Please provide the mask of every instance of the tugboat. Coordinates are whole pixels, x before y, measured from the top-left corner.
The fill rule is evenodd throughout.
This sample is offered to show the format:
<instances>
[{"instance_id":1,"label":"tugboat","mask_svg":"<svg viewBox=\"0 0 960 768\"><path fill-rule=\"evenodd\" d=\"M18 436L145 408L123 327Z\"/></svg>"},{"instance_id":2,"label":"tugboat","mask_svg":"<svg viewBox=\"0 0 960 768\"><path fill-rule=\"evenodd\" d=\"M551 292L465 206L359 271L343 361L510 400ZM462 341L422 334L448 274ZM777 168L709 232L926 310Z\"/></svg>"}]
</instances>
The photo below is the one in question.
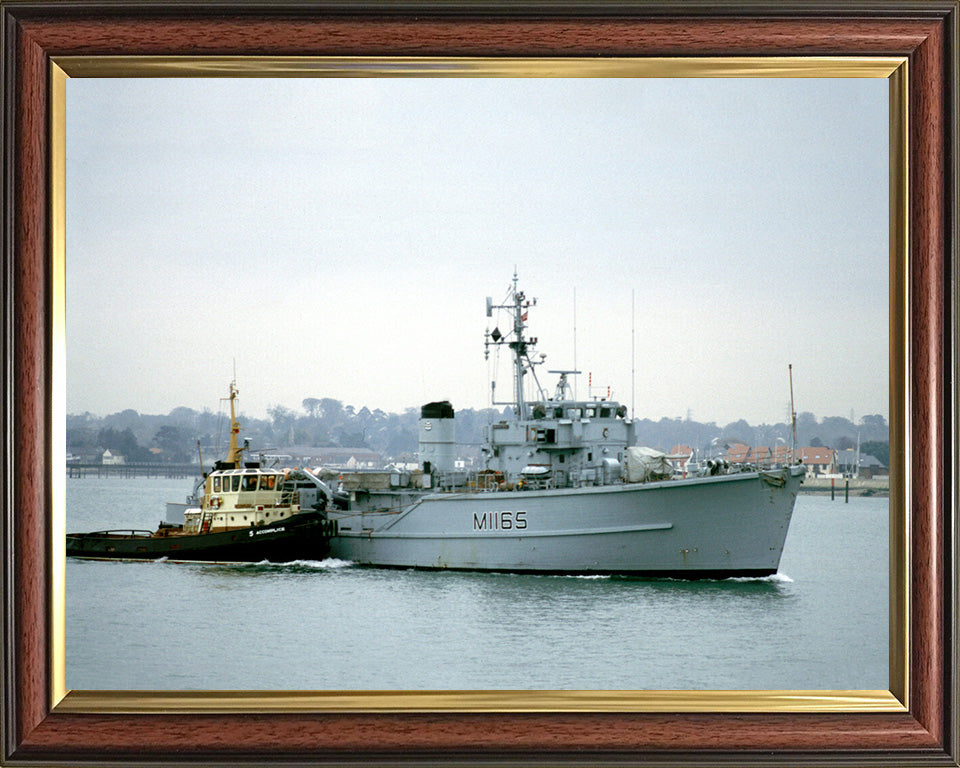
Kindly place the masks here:
<instances>
[{"instance_id":1,"label":"tugboat","mask_svg":"<svg viewBox=\"0 0 960 768\"><path fill-rule=\"evenodd\" d=\"M231 383L230 392L231 431L227 458L216 462L213 471L203 476L192 498L196 505L185 509L183 524L162 522L156 531L136 530L114 530L66 534L66 556L90 559L153 560L223 562L281 562L322 559L329 554L329 542L336 529L336 522L329 519L327 509L343 501L325 483L306 469L285 470L263 469L257 461L243 461L243 452L248 446L238 446L239 427L235 413L236 387Z\"/></svg>"},{"instance_id":2,"label":"tugboat","mask_svg":"<svg viewBox=\"0 0 960 768\"><path fill-rule=\"evenodd\" d=\"M558 370L559 380L553 396L538 384L535 369L543 360L532 355L537 339L526 335L528 314L536 302L519 290L516 275L503 305L487 299L487 317L495 310L507 312L507 323L486 333L486 348L507 347L513 358L512 416L485 427L482 470L469 472L456 466L455 411L448 401L429 403L420 410L420 470L383 478L371 473L344 474L342 483L350 498L328 512L338 529L331 541L331 555L362 566L574 574L618 574L686 578L763 577L777 572L804 468L792 458L780 467L731 467L715 462L696 476L676 477L665 454L636 445L636 425L623 405L608 398L575 399L567 378L579 372ZM527 376L537 384L532 400L524 394Z\"/></svg>"}]
</instances>

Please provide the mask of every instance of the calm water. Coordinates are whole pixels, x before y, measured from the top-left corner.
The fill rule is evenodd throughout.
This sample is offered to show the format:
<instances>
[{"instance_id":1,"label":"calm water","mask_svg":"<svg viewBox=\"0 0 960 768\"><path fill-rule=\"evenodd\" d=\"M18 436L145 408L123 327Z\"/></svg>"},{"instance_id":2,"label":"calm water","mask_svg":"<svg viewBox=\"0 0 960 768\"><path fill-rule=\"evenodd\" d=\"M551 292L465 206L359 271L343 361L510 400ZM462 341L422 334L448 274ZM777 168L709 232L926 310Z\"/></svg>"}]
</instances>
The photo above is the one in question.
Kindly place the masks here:
<instances>
[{"instance_id":1,"label":"calm water","mask_svg":"<svg viewBox=\"0 0 960 768\"><path fill-rule=\"evenodd\" d=\"M532 576L362 569L337 561L227 566L67 561L67 687L77 689L888 689L887 570L887 499L851 498L849 505L826 497L800 496L778 575L767 579L694 582L597 577ZM66 524L70 532L108 528L154 528L164 514L164 501L181 501L191 482L182 480L68 479Z\"/></svg>"}]
</instances>

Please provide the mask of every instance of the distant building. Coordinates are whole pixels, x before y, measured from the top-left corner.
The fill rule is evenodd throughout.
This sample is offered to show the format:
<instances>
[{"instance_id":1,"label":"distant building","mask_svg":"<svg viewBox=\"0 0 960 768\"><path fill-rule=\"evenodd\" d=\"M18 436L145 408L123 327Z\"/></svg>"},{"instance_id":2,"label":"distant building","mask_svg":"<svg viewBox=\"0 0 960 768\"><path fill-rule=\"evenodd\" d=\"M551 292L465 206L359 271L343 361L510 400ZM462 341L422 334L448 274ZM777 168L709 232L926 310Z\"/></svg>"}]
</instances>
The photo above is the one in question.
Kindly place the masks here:
<instances>
[{"instance_id":1,"label":"distant building","mask_svg":"<svg viewBox=\"0 0 960 768\"><path fill-rule=\"evenodd\" d=\"M667 458L670 463L676 471L684 473L690 471L690 466L693 456L693 451L690 446L681 444L673 446Z\"/></svg>"},{"instance_id":2,"label":"distant building","mask_svg":"<svg viewBox=\"0 0 960 768\"><path fill-rule=\"evenodd\" d=\"M125 457L118 454L114 454L108 449L103 452L101 459L101 463L104 465L121 465L125 464Z\"/></svg>"},{"instance_id":3,"label":"distant building","mask_svg":"<svg viewBox=\"0 0 960 768\"><path fill-rule=\"evenodd\" d=\"M316 466L347 469L380 469L383 465L383 460L380 454L370 449L363 448L293 446L284 449L286 453L281 464L294 466L311 467Z\"/></svg>"},{"instance_id":4,"label":"distant building","mask_svg":"<svg viewBox=\"0 0 960 768\"><path fill-rule=\"evenodd\" d=\"M728 447L728 448L724 458L728 463L735 464L747 463L747 458L750 452L750 447L744 444L736 443Z\"/></svg>"},{"instance_id":5,"label":"distant building","mask_svg":"<svg viewBox=\"0 0 960 768\"><path fill-rule=\"evenodd\" d=\"M824 447L803 447L797 449L796 453L806 466L808 477L813 477L817 475L830 474L836 472L836 450Z\"/></svg>"},{"instance_id":6,"label":"distant building","mask_svg":"<svg viewBox=\"0 0 960 768\"><path fill-rule=\"evenodd\" d=\"M888 474L888 469L877 458L871 455L861 453L857 457L857 451L853 449L845 449L837 452L837 460L838 471L853 477L870 478L877 474Z\"/></svg>"},{"instance_id":7,"label":"distant building","mask_svg":"<svg viewBox=\"0 0 960 768\"><path fill-rule=\"evenodd\" d=\"M771 464L772 454L771 449L766 446L756 446L758 447L751 448L747 455L747 463L760 465L761 466L768 466Z\"/></svg>"},{"instance_id":8,"label":"distant building","mask_svg":"<svg viewBox=\"0 0 960 768\"><path fill-rule=\"evenodd\" d=\"M798 451L786 445L777 445L771 448L770 461L772 465L781 465L794 463L799 456Z\"/></svg>"}]
</instances>

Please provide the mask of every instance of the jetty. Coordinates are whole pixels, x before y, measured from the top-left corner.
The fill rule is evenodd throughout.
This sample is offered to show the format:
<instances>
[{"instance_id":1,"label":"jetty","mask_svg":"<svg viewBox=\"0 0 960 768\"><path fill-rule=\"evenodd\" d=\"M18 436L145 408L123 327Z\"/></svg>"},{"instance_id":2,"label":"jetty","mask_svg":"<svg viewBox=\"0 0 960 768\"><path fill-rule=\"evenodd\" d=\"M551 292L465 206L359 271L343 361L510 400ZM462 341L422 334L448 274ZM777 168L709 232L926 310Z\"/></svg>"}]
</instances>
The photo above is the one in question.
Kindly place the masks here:
<instances>
[{"instance_id":1,"label":"jetty","mask_svg":"<svg viewBox=\"0 0 960 768\"><path fill-rule=\"evenodd\" d=\"M889 476L876 476L871 478L835 478L825 477L805 478L800 488L800 493L807 494L832 494L834 498L841 499L847 496L875 496L880 497L889 496Z\"/></svg>"},{"instance_id":2,"label":"jetty","mask_svg":"<svg viewBox=\"0 0 960 768\"><path fill-rule=\"evenodd\" d=\"M200 473L200 465L189 463L184 464L166 463L131 463L113 464L91 463L71 463L66 464L67 477L79 479L90 477L102 478L107 477L118 477L131 478L138 477L183 478L198 477Z\"/></svg>"}]
</instances>

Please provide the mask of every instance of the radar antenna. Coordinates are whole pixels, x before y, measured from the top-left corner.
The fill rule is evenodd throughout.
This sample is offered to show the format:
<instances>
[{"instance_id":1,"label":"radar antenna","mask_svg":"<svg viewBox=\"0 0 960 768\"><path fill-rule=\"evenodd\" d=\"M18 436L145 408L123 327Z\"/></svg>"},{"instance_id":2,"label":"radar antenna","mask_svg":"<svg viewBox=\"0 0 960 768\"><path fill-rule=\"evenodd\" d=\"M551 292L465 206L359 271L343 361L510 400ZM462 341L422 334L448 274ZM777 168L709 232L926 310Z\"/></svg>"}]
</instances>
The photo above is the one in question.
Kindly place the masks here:
<instances>
[{"instance_id":1,"label":"radar antenna","mask_svg":"<svg viewBox=\"0 0 960 768\"><path fill-rule=\"evenodd\" d=\"M554 374L559 374L559 378L555 392L554 400L558 401L571 400L572 390L567 378L568 375L577 375L581 373L579 370L550 370L549 373Z\"/></svg>"}]
</instances>

